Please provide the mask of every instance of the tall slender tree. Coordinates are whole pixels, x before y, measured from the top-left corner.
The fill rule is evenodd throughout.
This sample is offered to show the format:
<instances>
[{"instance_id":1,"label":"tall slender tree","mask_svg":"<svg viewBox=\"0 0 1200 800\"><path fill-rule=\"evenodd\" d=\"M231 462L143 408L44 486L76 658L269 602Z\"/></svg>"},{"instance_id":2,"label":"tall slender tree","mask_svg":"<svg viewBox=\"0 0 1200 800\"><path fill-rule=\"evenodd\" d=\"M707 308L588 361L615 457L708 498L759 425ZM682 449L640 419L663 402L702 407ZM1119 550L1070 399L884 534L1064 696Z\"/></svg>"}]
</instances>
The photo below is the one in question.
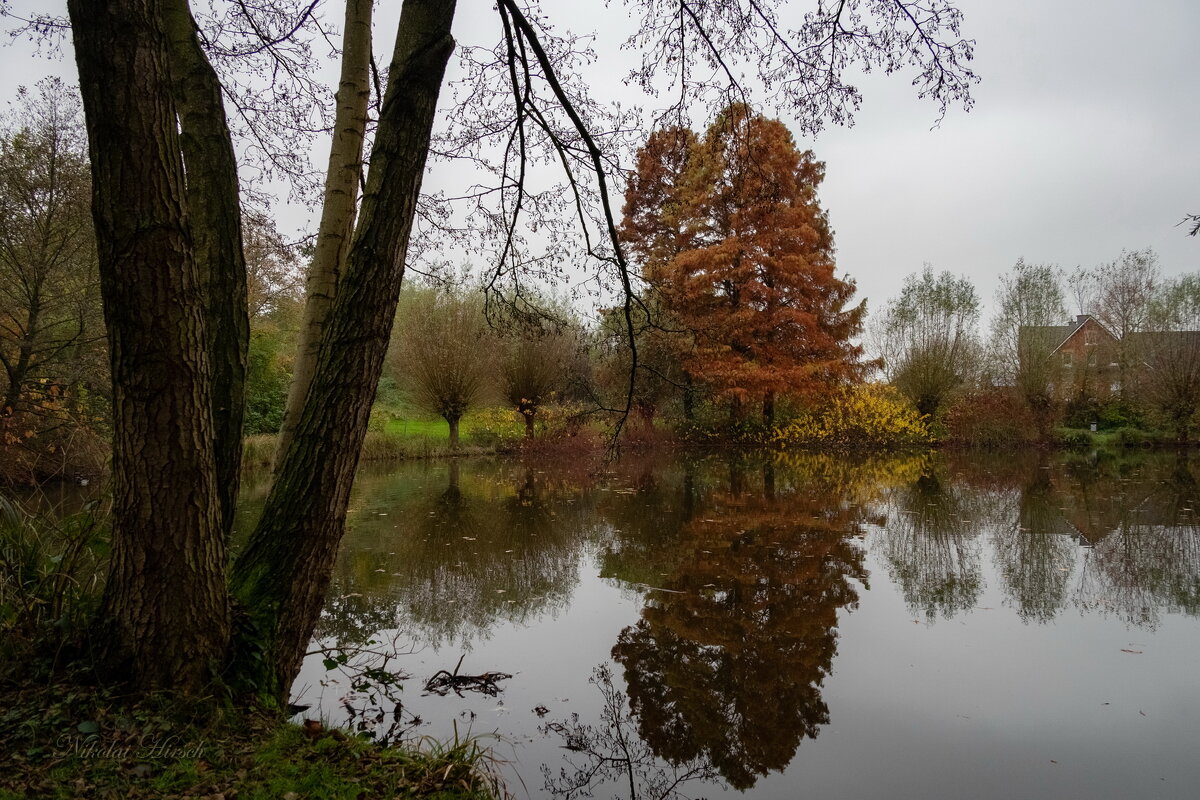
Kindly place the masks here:
<instances>
[{"instance_id":1,"label":"tall slender tree","mask_svg":"<svg viewBox=\"0 0 1200 800\"><path fill-rule=\"evenodd\" d=\"M345 0L345 29L333 132L326 174L322 212L313 255L306 278L306 300L291 384L275 457L277 467L291 442L316 368L321 338L350 248L363 169L363 152L370 92L371 27L373 0Z\"/></svg>"},{"instance_id":2,"label":"tall slender tree","mask_svg":"<svg viewBox=\"0 0 1200 800\"><path fill-rule=\"evenodd\" d=\"M4 381L0 386L0 418L26 409L35 380L52 377L68 383L68 358L78 359L80 350L102 337L95 258L95 239L88 212L90 194L89 173L78 99L58 80L41 81L35 93L23 93L20 109L0 128L0 367Z\"/></svg>"},{"instance_id":3,"label":"tall slender tree","mask_svg":"<svg viewBox=\"0 0 1200 800\"><path fill-rule=\"evenodd\" d=\"M1000 286L996 294L997 312L992 322L992 351L1005 381L1016 387L1024 401L1042 421L1047 421L1052 398L1051 388L1057 376L1051 353L1062 340L1061 330L1067 319L1061 272L1056 266L1047 264L1028 264L1020 257L1011 271L1000 278Z\"/></svg>"},{"instance_id":4,"label":"tall slender tree","mask_svg":"<svg viewBox=\"0 0 1200 800\"><path fill-rule=\"evenodd\" d=\"M1092 273L1091 313L1104 324L1116 339L1116 353L1121 397L1130 403L1136 400L1137 367L1143 356L1138 350L1139 340L1134 334L1147 330L1150 326L1154 299L1162 284L1161 269L1157 254L1150 248L1134 251L1123 251L1118 258L1095 269Z\"/></svg>"}]
</instances>

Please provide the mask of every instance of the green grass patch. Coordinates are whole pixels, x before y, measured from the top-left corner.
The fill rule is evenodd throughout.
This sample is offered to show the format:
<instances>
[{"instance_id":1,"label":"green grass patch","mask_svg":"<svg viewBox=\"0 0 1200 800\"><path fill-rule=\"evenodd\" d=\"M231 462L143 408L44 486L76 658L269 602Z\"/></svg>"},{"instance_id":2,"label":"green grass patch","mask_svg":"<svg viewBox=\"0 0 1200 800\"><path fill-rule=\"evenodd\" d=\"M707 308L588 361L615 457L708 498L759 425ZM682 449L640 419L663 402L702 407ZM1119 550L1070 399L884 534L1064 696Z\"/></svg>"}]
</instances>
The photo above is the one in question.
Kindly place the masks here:
<instances>
[{"instance_id":1,"label":"green grass patch","mask_svg":"<svg viewBox=\"0 0 1200 800\"><path fill-rule=\"evenodd\" d=\"M438 439L448 439L449 433L448 424L443 420L397 419L387 420L384 431L388 434L394 436L420 436ZM460 436L464 432L460 426Z\"/></svg>"},{"instance_id":2,"label":"green grass patch","mask_svg":"<svg viewBox=\"0 0 1200 800\"><path fill-rule=\"evenodd\" d=\"M1171 437L1161 431L1149 431L1133 427L1123 427L1109 430L1091 431L1087 429L1060 427L1055 430L1055 444L1070 449L1110 449L1152 447L1173 443Z\"/></svg>"},{"instance_id":3,"label":"green grass patch","mask_svg":"<svg viewBox=\"0 0 1200 800\"><path fill-rule=\"evenodd\" d=\"M439 458L454 455L489 455L509 449L523 438L523 428L515 413L507 409L485 409L469 413L460 423L460 444L456 451L449 446L449 428L445 420L414 417L396 418L391 411L377 409L365 438L361 459L367 461ZM272 433L245 437L242 462L244 469L269 467L273 459L277 436Z\"/></svg>"}]
</instances>

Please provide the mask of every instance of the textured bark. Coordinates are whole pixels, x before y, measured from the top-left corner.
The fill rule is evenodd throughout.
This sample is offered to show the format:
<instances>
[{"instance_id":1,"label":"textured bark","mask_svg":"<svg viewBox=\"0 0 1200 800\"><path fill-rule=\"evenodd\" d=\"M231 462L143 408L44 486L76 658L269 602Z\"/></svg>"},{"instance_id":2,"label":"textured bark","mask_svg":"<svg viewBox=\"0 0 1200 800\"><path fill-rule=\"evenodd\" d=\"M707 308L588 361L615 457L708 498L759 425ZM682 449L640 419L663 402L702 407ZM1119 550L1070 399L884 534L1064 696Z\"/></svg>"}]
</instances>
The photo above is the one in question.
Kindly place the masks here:
<instances>
[{"instance_id":1,"label":"textured bark","mask_svg":"<svg viewBox=\"0 0 1200 800\"><path fill-rule=\"evenodd\" d=\"M371 33L372 0L347 0L342 58L333 135L327 171L324 198L314 254L306 280L306 299L291 384L274 460L277 469L293 438L315 370L321 338L337 289L340 275L349 252L362 170L362 153L370 91L369 76Z\"/></svg>"},{"instance_id":2,"label":"textured bark","mask_svg":"<svg viewBox=\"0 0 1200 800\"><path fill-rule=\"evenodd\" d=\"M459 445L459 429L460 417L447 417L449 429L449 445L452 450L456 450Z\"/></svg>"},{"instance_id":3,"label":"textured bark","mask_svg":"<svg viewBox=\"0 0 1200 800\"><path fill-rule=\"evenodd\" d=\"M248 615L248 630L238 650L245 655L261 647L263 659L243 656L238 664L241 679L282 700L299 668L321 608L344 527L349 493L389 340L404 270L405 255L424 168L439 89L453 44L450 32L455 3L442 0L407 0L403 7L359 222L322 337L315 372L291 443L282 458L260 522L234 566L231 586Z\"/></svg>"},{"instance_id":4,"label":"textured bark","mask_svg":"<svg viewBox=\"0 0 1200 800\"><path fill-rule=\"evenodd\" d=\"M231 531L238 494L243 437L244 397L249 336L246 266L242 249L239 190L236 161L225 116L219 80L200 46L194 21L185 0L163 0L163 14L179 116L180 142L185 163L187 200L194 255L207 305L210 362L212 371L212 415L214 420L216 472L223 527L227 537Z\"/></svg>"},{"instance_id":5,"label":"textured bark","mask_svg":"<svg viewBox=\"0 0 1200 800\"><path fill-rule=\"evenodd\" d=\"M141 688L169 687L187 692L199 691L212 676L229 643L230 617L225 582L226 553L216 486L205 302L188 226L185 185L165 35L149 0L70 0L69 7L92 160L94 217L113 380L113 516L112 555L98 622L108 661Z\"/></svg>"}]
</instances>

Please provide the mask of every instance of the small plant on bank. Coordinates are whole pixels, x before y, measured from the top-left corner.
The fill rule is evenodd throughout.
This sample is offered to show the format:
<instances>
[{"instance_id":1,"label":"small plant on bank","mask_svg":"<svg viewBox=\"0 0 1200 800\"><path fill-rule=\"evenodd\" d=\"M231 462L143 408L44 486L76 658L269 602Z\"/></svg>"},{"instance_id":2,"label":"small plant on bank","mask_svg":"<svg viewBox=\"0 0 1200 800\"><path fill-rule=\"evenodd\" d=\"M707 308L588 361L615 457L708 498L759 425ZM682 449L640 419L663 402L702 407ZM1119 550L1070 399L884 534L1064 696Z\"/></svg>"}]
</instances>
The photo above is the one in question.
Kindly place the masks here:
<instances>
[{"instance_id":1,"label":"small plant on bank","mask_svg":"<svg viewBox=\"0 0 1200 800\"><path fill-rule=\"evenodd\" d=\"M945 415L946 439L953 444L990 449L998 449L1025 446L1035 443L1038 439L1038 421L1023 400L1014 392L1002 389L987 389L963 393L956 400Z\"/></svg>"},{"instance_id":2,"label":"small plant on bank","mask_svg":"<svg viewBox=\"0 0 1200 800\"><path fill-rule=\"evenodd\" d=\"M779 448L816 448L849 449L876 447L895 447L929 444L932 440L928 425L894 388L876 383L846 387L837 391L821 405L799 415L785 426L774 431L770 442Z\"/></svg>"},{"instance_id":3,"label":"small plant on bank","mask_svg":"<svg viewBox=\"0 0 1200 800\"><path fill-rule=\"evenodd\" d=\"M107 522L93 504L81 512L59 518L47 513L30 513L11 500L0 496L0 648L7 666L17 666L16 650L29 650L37 641L54 646L82 627L94 607L100 591L100 565L108 550Z\"/></svg>"}]
</instances>

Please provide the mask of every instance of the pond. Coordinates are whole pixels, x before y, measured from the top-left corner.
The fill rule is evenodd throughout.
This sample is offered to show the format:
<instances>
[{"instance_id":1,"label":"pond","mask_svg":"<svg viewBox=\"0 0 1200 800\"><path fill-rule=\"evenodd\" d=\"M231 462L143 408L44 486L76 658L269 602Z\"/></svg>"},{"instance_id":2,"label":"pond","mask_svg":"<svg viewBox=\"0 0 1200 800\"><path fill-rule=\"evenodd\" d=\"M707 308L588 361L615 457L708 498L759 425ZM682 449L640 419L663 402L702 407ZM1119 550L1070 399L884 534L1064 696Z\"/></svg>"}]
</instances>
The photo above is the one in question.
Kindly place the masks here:
<instances>
[{"instance_id":1,"label":"pond","mask_svg":"<svg viewBox=\"0 0 1200 800\"><path fill-rule=\"evenodd\" d=\"M301 716L325 718L385 738L480 736L502 759L509 788L516 797L956 797L1193 797L1200 782L1200 678L1200 459L1157 453L1122 459L1041 454L994 459L934 454L852 459L813 455L630 457L616 464L465 460L364 468L356 483L346 536L312 654L294 688L296 702L313 706ZM481 681L427 692L425 682L442 671ZM396 651L385 660L355 647ZM396 671L409 677L396 687L387 683Z\"/></svg>"}]
</instances>

